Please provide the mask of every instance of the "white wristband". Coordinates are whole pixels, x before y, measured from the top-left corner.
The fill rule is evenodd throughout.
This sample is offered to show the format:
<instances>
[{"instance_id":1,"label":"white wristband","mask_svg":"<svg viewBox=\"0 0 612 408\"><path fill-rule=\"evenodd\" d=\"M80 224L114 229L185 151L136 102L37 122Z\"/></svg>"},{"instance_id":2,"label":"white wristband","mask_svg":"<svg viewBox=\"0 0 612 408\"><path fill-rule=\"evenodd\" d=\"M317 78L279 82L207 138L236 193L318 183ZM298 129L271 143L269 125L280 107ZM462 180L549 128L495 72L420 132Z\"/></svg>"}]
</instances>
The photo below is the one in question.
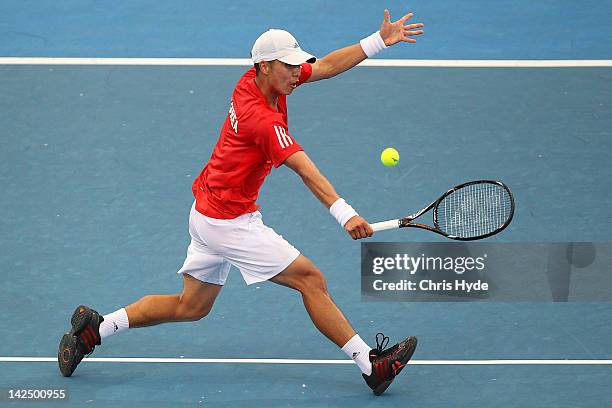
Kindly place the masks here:
<instances>
[{"instance_id":1,"label":"white wristband","mask_svg":"<svg viewBox=\"0 0 612 408\"><path fill-rule=\"evenodd\" d=\"M372 57L373 56L387 47L382 38L379 31L377 31L371 35L361 40L360 44L363 50L368 57Z\"/></svg>"},{"instance_id":2,"label":"white wristband","mask_svg":"<svg viewBox=\"0 0 612 408\"><path fill-rule=\"evenodd\" d=\"M344 199L340 198L335 201L329 209L331 214L337 221L342 227L353 217L358 215L356 211L355 211Z\"/></svg>"}]
</instances>

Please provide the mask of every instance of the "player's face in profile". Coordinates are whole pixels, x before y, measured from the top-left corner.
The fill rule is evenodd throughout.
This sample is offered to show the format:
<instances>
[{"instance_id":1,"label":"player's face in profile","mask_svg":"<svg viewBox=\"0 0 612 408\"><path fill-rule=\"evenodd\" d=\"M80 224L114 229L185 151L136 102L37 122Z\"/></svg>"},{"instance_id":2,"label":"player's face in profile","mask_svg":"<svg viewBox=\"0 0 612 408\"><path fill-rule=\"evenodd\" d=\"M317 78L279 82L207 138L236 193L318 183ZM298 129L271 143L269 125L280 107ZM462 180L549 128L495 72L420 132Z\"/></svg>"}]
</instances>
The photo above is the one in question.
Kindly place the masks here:
<instances>
[{"instance_id":1,"label":"player's face in profile","mask_svg":"<svg viewBox=\"0 0 612 408\"><path fill-rule=\"evenodd\" d=\"M301 67L300 65L290 65L277 60L274 60L271 65L271 83L276 92L279 94L290 95L297 85L299 79Z\"/></svg>"}]
</instances>

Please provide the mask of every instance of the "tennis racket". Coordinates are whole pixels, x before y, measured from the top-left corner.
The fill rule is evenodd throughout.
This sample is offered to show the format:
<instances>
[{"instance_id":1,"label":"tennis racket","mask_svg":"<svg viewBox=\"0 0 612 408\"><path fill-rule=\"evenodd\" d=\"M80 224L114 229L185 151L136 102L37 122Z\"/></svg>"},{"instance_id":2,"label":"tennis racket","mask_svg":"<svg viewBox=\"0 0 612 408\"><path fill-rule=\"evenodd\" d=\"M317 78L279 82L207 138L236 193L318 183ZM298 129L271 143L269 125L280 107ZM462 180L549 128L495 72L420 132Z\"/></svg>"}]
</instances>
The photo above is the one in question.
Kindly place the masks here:
<instances>
[{"instance_id":1,"label":"tennis racket","mask_svg":"<svg viewBox=\"0 0 612 408\"><path fill-rule=\"evenodd\" d=\"M450 239L466 241L482 239L499 233L509 225L513 218L515 205L513 194L505 184L499 181L487 180L480 180L467 182L452 188L428 206L418 212L403 218L370 224L375 232L397 228L414 227L424 229L440 234ZM418 218L433 208L433 226L412 222Z\"/></svg>"}]
</instances>

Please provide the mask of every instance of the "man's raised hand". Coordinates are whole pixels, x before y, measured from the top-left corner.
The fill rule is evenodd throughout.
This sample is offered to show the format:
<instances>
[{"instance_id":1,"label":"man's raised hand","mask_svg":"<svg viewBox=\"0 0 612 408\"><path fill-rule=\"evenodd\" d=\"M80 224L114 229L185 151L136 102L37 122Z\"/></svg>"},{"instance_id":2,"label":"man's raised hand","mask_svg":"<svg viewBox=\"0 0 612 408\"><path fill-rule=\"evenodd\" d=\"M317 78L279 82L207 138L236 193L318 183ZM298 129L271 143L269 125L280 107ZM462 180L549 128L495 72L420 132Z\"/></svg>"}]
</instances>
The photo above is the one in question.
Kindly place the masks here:
<instances>
[{"instance_id":1,"label":"man's raised hand","mask_svg":"<svg viewBox=\"0 0 612 408\"><path fill-rule=\"evenodd\" d=\"M399 42L404 42L415 43L416 39L410 37L417 36L423 34L423 30L418 29L424 27L424 23L415 23L404 25L414 14L410 12L395 22L391 22L389 10L385 9L384 14L384 19L380 28L380 35L387 46L393 45Z\"/></svg>"}]
</instances>

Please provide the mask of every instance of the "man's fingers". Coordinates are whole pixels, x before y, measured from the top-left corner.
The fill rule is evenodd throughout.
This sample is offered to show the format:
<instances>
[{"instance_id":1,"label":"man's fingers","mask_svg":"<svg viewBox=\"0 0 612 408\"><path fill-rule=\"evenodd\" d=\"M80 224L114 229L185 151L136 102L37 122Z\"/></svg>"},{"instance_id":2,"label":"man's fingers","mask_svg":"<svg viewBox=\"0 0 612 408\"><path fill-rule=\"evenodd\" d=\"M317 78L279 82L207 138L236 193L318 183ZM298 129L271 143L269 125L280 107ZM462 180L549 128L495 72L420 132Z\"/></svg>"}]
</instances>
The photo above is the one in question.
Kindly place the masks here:
<instances>
[{"instance_id":1,"label":"man's fingers","mask_svg":"<svg viewBox=\"0 0 612 408\"><path fill-rule=\"evenodd\" d=\"M345 227L347 232L351 237L351 238L355 240L365 238L372 236L373 231L370 225L366 220L359 217L354 220L349 221L350 225L348 223Z\"/></svg>"},{"instance_id":2,"label":"man's fingers","mask_svg":"<svg viewBox=\"0 0 612 408\"><path fill-rule=\"evenodd\" d=\"M366 238L367 236L367 232L365 227L363 226L361 226L360 229L360 238Z\"/></svg>"},{"instance_id":3,"label":"man's fingers","mask_svg":"<svg viewBox=\"0 0 612 408\"><path fill-rule=\"evenodd\" d=\"M373 231L371 227L368 223L365 223L362 227L362 238L372 237Z\"/></svg>"},{"instance_id":4,"label":"man's fingers","mask_svg":"<svg viewBox=\"0 0 612 408\"><path fill-rule=\"evenodd\" d=\"M414 30L412 31L404 30L404 35L407 36L414 36L423 34L424 31L422 30Z\"/></svg>"},{"instance_id":5,"label":"man's fingers","mask_svg":"<svg viewBox=\"0 0 612 408\"><path fill-rule=\"evenodd\" d=\"M403 29L406 30L410 30L418 28L424 27L424 24L422 23L413 23L415 24L411 24L403 26Z\"/></svg>"},{"instance_id":6,"label":"man's fingers","mask_svg":"<svg viewBox=\"0 0 612 408\"><path fill-rule=\"evenodd\" d=\"M409 19L415 14L411 12L409 12L409 13L403 16L399 21L399 22L403 23Z\"/></svg>"},{"instance_id":7,"label":"man's fingers","mask_svg":"<svg viewBox=\"0 0 612 408\"><path fill-rule=\"evenodd\" d=\"M365 238L372 235L368 233L368 232L367 228L361 225L358 225L350 231L349 232L350 236L355 240Z\"/></svg>"},{"instance_id":8,"label":"man's fingers","mask_svg":"<svg viewBox=\"0 0 612 408\"><path fill-rule=\"evenodd\" d=\"M385 9L384 12L384 22L390 23L390 13L388 9Z\"/></svg>"},{"instance_id":9,"label":"man's fingers","mask_svg":"<svg viewBox=\"0 0 612 408\"><path fill-rule=\"evenodd\" d=\"M354 230L354 239L360 239L364 237L363 230L364 229L360 226L356 226Z\"/></svg>"}]
</instances>

